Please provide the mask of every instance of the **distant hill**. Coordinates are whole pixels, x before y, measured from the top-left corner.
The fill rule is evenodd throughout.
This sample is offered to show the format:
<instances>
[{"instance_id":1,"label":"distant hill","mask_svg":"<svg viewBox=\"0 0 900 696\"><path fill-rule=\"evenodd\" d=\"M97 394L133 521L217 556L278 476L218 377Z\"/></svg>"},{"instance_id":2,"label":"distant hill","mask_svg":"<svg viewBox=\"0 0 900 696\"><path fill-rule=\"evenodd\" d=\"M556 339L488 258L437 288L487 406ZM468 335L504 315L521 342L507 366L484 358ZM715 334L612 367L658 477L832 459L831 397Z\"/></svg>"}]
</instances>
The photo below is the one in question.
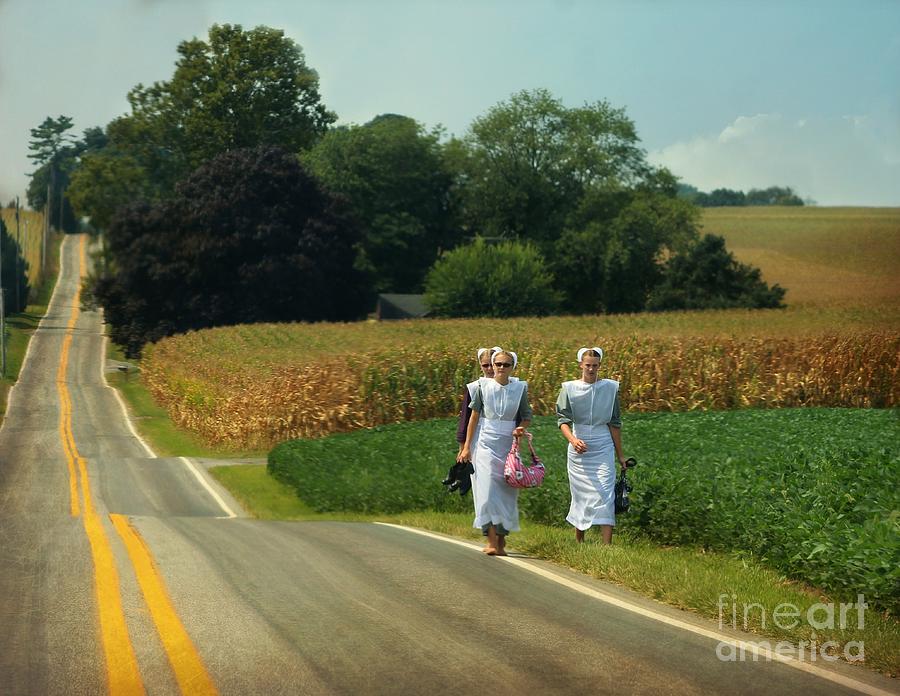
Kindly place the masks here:
<instances>
[{"instance_id":1,"label":"distant hill","mask_svg":"<svg viewBox=\"0 0 900 696\"><path fill-rule=\"evenodd\" d=\"M739 261L759 267L766 282L779 284L787 290L786 303L819 306L865 306L900 302L900 208L776 207L724 207L704 209L702 215L703 232L724 236L729 249Z\"/></svg>"}]
</instances>

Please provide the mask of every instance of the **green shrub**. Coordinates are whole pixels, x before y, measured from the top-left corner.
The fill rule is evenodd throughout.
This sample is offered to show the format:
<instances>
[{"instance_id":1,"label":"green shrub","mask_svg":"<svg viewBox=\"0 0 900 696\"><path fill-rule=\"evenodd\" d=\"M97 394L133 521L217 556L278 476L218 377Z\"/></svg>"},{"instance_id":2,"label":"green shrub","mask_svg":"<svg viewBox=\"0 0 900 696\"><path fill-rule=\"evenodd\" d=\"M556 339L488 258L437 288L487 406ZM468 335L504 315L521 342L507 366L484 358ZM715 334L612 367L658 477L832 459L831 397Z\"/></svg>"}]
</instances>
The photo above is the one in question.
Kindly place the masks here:
<instances>
[{"instance_id":1,"label":"green shrub","mask_svg":"<svg viewBox=\"0 0 900 696\"><path fill-rule=\"evenodd\" d=\"M474 242L443 254L428 273L425 284L425 300L433 315L445 317L480 317L541 316L553 313L560 303L560 295L554 288L553 276L546 267L543 258L534 246L517 242L508 242L492 245L479 238Z\"/></svg>"}]
</instances>

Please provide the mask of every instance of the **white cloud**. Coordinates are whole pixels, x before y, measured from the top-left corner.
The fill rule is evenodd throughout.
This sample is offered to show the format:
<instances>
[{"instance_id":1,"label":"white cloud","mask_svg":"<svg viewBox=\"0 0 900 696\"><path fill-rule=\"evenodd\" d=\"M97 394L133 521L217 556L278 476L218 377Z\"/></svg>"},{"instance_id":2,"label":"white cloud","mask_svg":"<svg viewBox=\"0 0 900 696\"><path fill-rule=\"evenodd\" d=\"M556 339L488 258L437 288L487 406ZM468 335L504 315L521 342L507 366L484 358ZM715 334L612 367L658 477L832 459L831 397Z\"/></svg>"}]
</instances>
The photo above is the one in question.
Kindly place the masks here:
<instances>
[{"instance_id":1,"label":"white cloud","mask_svg":"<svg viewBox=\"0 0 900 696\"><path fill-rule=\"evenodd\" d=\"M792 187L802 197L811 197L822 205L853 205L900 206L900 128L889 120L870 115L850 115L839 118L828 118L808 116L790 118L777 114L760 114L752 116L740 116L719 133L679 142L649 154L650 161L666 166L684 181L704 191L722 187L744 191L776 185Z\"/></svg>"}]
</instances>

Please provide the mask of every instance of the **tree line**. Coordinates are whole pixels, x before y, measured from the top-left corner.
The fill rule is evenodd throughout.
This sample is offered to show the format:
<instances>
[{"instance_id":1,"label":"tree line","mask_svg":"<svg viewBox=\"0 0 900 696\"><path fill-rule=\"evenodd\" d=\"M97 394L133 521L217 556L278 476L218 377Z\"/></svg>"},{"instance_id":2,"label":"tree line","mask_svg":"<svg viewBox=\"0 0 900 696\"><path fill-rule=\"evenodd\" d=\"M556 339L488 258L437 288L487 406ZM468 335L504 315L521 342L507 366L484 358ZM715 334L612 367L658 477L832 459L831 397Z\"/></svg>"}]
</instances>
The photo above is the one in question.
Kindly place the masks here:
<instances>
[{"instance_id":1,"label":"tree line","mask_svg":"<svg viewBox=\"0 0 900 696\"><path fill-rule=\"evenodd\" d=\"M475 119L463 136L446 138L441 127L429 129L408 116L385 113L364 124L335 126L338 117L322 103L317 72L307 65L301 47L274 28L213 25L207 38L181 42L172 79L130 90L130 112L76 139L67 135L72 120L49 118L33 132L32 151L38 166L28 191L31 206L47 202L47 181L63 228L80 216L105 233L106 254L91 284L95 298L105 307L113 338L136 355L145 342L190 329L251 321L348 320L364 317L378 292L423 293L436 316L506 316L516 314L627 312L699 307L780 306L784 290L764 284L756 270L735 262L721 237L699 237L697 205L679 195L679 181L669 170L648 164L635 127L624 111L603 100L570 109L545 89L519 91Z\"/></svg>"},{"instance_id":2,"label":"tree line","mask_svg":"<svg viewBox=\"0 0 900 696\"><path fill-rule=\"evenodd\" d=\"M718 188L708 193L699 190L691 185L679 183L678 196L702 207L749 206L803 206L808 202L801 199L791 187L772 186L764 189L751 189L746 193L740 190L734 190L726 188Z\"/></svg>"}]
</instances>

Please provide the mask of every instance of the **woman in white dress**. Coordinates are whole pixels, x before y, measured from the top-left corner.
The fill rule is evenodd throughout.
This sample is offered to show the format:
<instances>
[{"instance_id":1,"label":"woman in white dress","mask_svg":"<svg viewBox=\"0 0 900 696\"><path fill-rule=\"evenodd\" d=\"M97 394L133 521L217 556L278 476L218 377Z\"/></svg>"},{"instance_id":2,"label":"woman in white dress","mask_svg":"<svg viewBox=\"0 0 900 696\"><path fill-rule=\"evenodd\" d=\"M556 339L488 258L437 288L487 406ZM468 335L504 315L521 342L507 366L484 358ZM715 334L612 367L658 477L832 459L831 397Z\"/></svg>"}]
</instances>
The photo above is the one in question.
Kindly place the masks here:
<instances>
[{"instance_id":1,"label":"woman in white dress","mask_svg":"<svg viewBox=\"0 0 900 696\"><path fill-rule=\"evenodd\" d=\"M594 525L600 525L603 543L610 544L615 523L614 490L616 475L616 459L623 468L625 460L622 450L621 437L621 420L618 395L619 382L609 379L597 379L603 352L599 347L579 349L577 355L582 374L582 379L564 382L556 404L559 428L569 443L567 450L567 466L571 497L570 509L566 520L575 527L576 540L583 543L585 531Z\"/></svg>"},{"instance_id":2,"label":"woman in white dress","mask_svg":"<svg viewBox=\"0 0 900 696\"><path fill-rule=\"evenodd\" d=\"M483 551L489 555L507 556L505 549L506 536L511 532L519 530L518 489L510 487L505 481L503 471L506 457L512 446L513 437L521 437L532 420L532 410L528 401L527 382L510 378L510 374L517 366L517 356L513 352L501 350L493 355L494 378L479 378L479 384L471 403L472 414L467 429L467 437L459 456L461 462L471 457L474 466L473 491L476 508L473 526L481 529L488 542Z\"/></svg>"}]
</instances>

